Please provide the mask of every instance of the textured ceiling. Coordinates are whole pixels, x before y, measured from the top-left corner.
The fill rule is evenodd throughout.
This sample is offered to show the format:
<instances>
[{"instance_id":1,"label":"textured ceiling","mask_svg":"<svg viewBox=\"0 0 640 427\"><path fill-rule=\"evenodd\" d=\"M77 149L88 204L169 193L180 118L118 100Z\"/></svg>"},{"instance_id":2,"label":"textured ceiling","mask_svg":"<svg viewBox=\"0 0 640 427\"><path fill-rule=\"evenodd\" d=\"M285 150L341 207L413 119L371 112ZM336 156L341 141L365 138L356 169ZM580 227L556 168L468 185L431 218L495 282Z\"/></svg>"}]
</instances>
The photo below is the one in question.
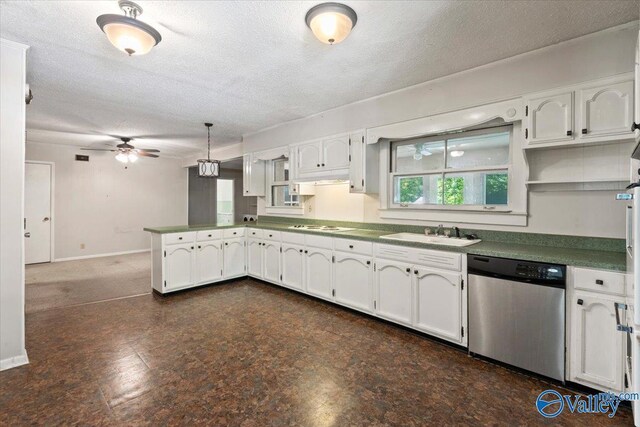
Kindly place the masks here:
<instances>
[{"instance_id":1,"label":"textured ceiling","mask_svg":"<svg viewBox=\"0 0 640 427\"><path fill-rule=\"evenodd\" d=\"M120 12L116 1L0 1L0 37L29 44L27 75L35 97L26 114L29 141L100 146L113 139L109 136L132 136L139 147L159 147L165 154L186 155L206 145L205 121L213 121L214 147L240 140L243 134L376 95L395 90L637 19L637 1L465 1L344 1L358 12L358 23L348 40L334 47L317 42L304 23L305 12L317 2L138 1L145 10L140 19L157 27L164 40L148 55L129 58L111 46L94 21L99 14Z\"/></svg>"}]
</instances>

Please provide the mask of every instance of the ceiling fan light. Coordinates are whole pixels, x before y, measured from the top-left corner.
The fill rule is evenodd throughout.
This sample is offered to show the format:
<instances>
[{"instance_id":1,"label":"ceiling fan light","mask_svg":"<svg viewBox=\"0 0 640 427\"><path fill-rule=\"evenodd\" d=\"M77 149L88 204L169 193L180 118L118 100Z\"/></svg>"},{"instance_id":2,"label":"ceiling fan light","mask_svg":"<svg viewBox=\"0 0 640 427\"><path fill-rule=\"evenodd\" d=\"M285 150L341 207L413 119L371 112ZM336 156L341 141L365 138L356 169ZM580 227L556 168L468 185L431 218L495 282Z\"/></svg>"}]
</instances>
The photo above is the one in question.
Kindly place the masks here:
<instances>
[{"instance_id":1,"label":"ceiling fan light","mask_svg":"<svg viewBox=\"0 0 640 427\"><path fill-rule=\"evenodd\" d=\"M129 157L126 153L122 152L120 152L115 156L116 160L117 160L123 163L128 163L129 161Z\"/></svg>"},{"instance_id":2,"label":"ceiling fan light","mask_svg":"<svg viewBox=\"0 0 640 427\"><path fill-rule=\"evenodd\" d=\"M130 152L127 156L129 162L133 163L137 161L138 160L138 156L137 153L133 152Z\"/></svg>"},{"instance_id":3,"label":"ceiling fan light","mask_svg":"<svg viewBox=\"0 0 640 427\"><path fill-rule=\"evenodd\" d=\"M306 23L318 40L326 44L336 44L341 42L347 38L357 21L357 15L353 9L343 4L330 2L320 4L315 6L308 11L305 19Z\"/></svg>"},{"instance_id":4,"label":"ceiling fan light","mask_svg":"<svg viewBox=\"0 0 640 427\"><path fill-rule=\"evenodd\" d=\"M460 157L464 155L464 151L460 150L455 150L450 152L451 157Z\"/></svg>"}]
</instances>

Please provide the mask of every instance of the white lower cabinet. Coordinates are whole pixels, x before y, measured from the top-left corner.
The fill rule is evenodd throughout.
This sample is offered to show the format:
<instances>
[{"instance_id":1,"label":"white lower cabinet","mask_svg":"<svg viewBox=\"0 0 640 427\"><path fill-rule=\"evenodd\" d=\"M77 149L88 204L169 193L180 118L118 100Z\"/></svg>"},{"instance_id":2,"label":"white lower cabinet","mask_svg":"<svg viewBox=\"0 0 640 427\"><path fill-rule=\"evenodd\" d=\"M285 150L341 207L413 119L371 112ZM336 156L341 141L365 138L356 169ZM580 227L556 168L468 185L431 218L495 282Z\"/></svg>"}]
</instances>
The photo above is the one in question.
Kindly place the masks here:
<instances>
[{"instance_id":1,"label":"white lower cabinet","mask_svg":"<svg viewBox=\"0 0 640 427\"><path fill-rule=\"evenodd\" d=\"M624 335L616 330L615 297L597 295L592 293L577 291L572 298L571 319L571 342L570 347L571 359L570 380L582 384L605 391L622 391L624 358Z\"/></svg>"},{"instance_id":2,"label":"white lower cabinet","mask_svg":"<svg viewBox=\"0 0 640 427\"><path fill-rule=\"evenodd\" d=\"M303 246L290 244L282 244L282 278L281 283L285 286L298 290L303 290L304 286L304 272L305 250Z\"/></svg>"},{"instance_id":3,"label":"white lower cabinet","mask_svg":"<svg viewBox=\"0 0 640 427\"><path fill-rule=\"evenodd\" d=\"M372 261L370 257L347 253L335 252L334 273L334 281L335 301L355 309L368 312L372 311L373 268Z\"/></svg>"},{"instance_id":4,"label":"white lower cabinet","mask_svg":"<svg viewBox=\"0 0 640 427\"><path fill-rule=\"evenodd\" d=\"M332 259L333 253L331 249L325 249L310 247L306 247L305 251L305 275L306 291L310 294L324 299L333 300L333 266Z\"/></svg>"},{"instance_id":5,"label":"white lower cabinet","mask_svg":"<svg viewBox=\"0 0 640 427\"><path fill-rule=\"evenodd\" d=\"M192 285L195 281L194 269L195 263L194 243L167 245L165 248L164 273L164 290L174 290Z\"/></svg>"},{"instance_id":6,"label":"white lower cabinet","mask_svg":"<svg viewBox=\"0 0 640 427\"><path fill-rule=\"evenodd\" d=\"M413 278L411 265L394 261L376 260L375 265L375 283L376 287L375 291L374 310L377 315L392 321L404 324L408 326L412 325Z\"/></svg>"},{"instance_id":7,"label":"white lower cabinet","mask_svg":"<svg viewBox=\"0 0 640 427\"><path fill-rule=\"evenodd\" d=\"M413 273L415 278L414 308L415 312L414 327L427 333L449 340L457 342L462 342L462 277L460 273L451 273L423 267L414 267Z\"/></svg>"},{"instance_id":8,"label":"white lower cabinet","mask_svg":"<svg viewBox=\"0 0 640 427\"><path fill-rule=\"evenodd\" d=\"M247 271L248 275L254 277L259 278L263 278L263 263L262 246L263 244L261 240L253 239L247 239Z\"/></svg>"},{"instance_id":9,"label":"white lower cabinet","mask_svg":"<svg viewBox=\"0 0 640 427\"><path fill-rule=\"evenodd\" d=\"M278 284L280 283L280 249L281 245L279 242L269 241L262 242L263 264L263 278L264 280Z\"/></svg>"},{"instance_id":10,"label":"white lower cabinet","mask_svg":"<svg viewBox=\"0 0 640 427\"><path fill-rule=\"evenodd\" d=\"M215 240L211 241L198 242L196 248L196 281L201 284L213 282L222 279L223 275L223 240Z\"/></svg>"},{"instance_id":11,"label":"white lower cabinet","mask_svg":"<svg viewBox=\"0 0 640 427\"><path fill-rule=\"evenodd\" d=\"M245 248L245 242L244 238L240 237L241 238L227 239L224 240L223 265L223 273L224 279L243 276L246 275Z\"/></svg>"}]
</instances>

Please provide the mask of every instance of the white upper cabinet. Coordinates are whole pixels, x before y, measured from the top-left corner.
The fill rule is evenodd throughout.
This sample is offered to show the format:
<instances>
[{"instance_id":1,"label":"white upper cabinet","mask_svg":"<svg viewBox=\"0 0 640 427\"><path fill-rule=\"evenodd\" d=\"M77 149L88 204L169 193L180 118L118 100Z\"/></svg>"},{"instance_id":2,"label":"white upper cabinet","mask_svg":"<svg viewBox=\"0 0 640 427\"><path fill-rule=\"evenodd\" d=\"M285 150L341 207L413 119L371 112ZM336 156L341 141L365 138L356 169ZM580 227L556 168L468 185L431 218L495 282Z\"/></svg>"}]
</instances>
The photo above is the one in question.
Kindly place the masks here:
<instances>
[{"instance_id":1,"label":"white upper cabinet","mask_svg":"<svg viewBox=\"0 0 640 427\"><path fill-rule=\"evenodd\" d=\"M305 265L305 278L307 293L324 299L333 300L333 274L332 249L323 249L307 246L305 256L306 260Z\"/></svg>"},{"instance_id":2,"label":"white upper cabinet","mask_svg":"<svg viewBox=\"0 0 640 427\"><path fill-rule=\"evenodd\" d=\"M223 275L223 244L222 240L216 240L212 241L197 242L196 257L197 275L196 279L198 283L208 283L221 280Z\"/></svg>"},{"instance_id":3,"label":"white upper cabinet","mask_svg":"<svg viewBox=\"0 0 640 427\"><path fill-rule=\"evenodd\" d=\"M297 173L301 175L306 174L314 173L320 170L322 161L322 141L317 141L297 146Z\"/></svg>"},{"instance_id":4,"label":"white upper cabinet","mask_svg":"<svg viewBox=\"0 0 640 427\"><path fill-rule=\"evenodd\" d=\"M263 253L263 279L270 282L278 284L280 283L280 243L278 242L266 241L262 243Z\"/></svg>"},{"instance_id":5,"label":"white upper cabinet","mask_svg":"<svg viewBox=\"0 0 640 427\"><path fill-rule=\"evenodd\" d=\"M195 261L194 254L194 243L188 243L186 244L178 244L166 246L165 266L164 264L165 272L164 271L165 280L164 287L168 290L175 289L192 285L196 281L193 273Z\"/></svg>"},{"instance_id":6,"label":"white upper cabinet","mask_svg":"<svg viewBox=\"0 0 640 427\"><path fill-rule=\"evenodd\" d=\"M632 135L631 127L634 116L634 84L632 79L620 82L604 84L582 88L577 93L579 115L580 139L594 138L628 136Z\"/></svg>"},{"instance_id":7,"label":"white upper cabinet","mask_svg":"<svg viewBox=\"0 0 640 427\"><path fill-rule=\"evenodd\" d=\"M635 65L634 82L634 133L636 140L640 139L640 36L636 45Z\"/></svg>"},{"instance_id":8,"label":"white upper cabinet","mask_svg":"<svg viewBox=\"0 0 640 427\"><path fill-rule=\"evenodd\" d=\"M368 312L372 311L372 269L371 257L335 252L334 279L335 298L336 302L343 304L355 309Z\"/></svg>"},{"instance_id":9,"label":"white upper cabinet","mask_svg":"<svg viewBox=\"0 0 640 427\"><path fill-rule=\"evenodd\" d=\"M282 244L282 285L299 290L303 290L304 284L304 278L303 269L305 257L303 245Z\"/></svg>"},{"instance_id":10,"label":"white upper cabinet","mask_svg":"<svg viewBox=\"0 0 640 427\"><path fill-rule=\"evenodd\" d=\"M252 154L250 153L243 156L243 195L248 196L264 196L266 187L265 178L265 161L260 160Z\"/></svg>"},{"instance_id":11,"label":"white upper cabinet","mask_svg":"<svg viewBox=\"0 0 640 427\"><path fill-rule=\"evenodd\" d=\"M573 139L573 92L569 91L559 91L561 92L549 93L527 99L526 115L527 121L525 132L527 143L532 144L562 141L569 141Z\"/></svg>"},{"instance_id":12,"label":"white upper cabinet","mask_svg":"<svg viewBox=\"0 0 640 427\"><path fill-rule=\"evenodd\" d=\"M325 170L332 170L349 168L349 135L342 135L339 136L323 140L322 143L323 156L321 166Z\"/></svg>"},{"instance_id":13,"label":"white upper cabinet","mask_svg":"<svg viewBox=\"0 0 640 427\"><path fill-rule=\"evenodd\" d=\"M238 238L225 239L224 244L223 261L224 265L223 270L225 279L235 277L246 275L245 250L245 241L243 237Z\"/></svg>"},{"instance_id":14,"label":"white upper cabinet","mask_svg":"<svg viewBox=\"0 0 640 427\"><path fill-rule=\"evenodd\" d=\"M448 273L426 268L417 267L414 271L415 279L415 294L414 298L415 308L414 326L423 331L454 342L462 342L462 322L461 275L457 273Z\"/></svg>"},{"instance_id":15,"label":"white upper cabinet","mask_svg":"<svg viewBox=\"0 0 640 427\"><path fill-rule=\"evenodd\" d=\"M374 304L374 309L377 315L385 318L389 320L411 326L412 322L413 282L411 265L398 262L376 260L375 267L375 279L376 288Z\"/></svg>"}]
</instances>

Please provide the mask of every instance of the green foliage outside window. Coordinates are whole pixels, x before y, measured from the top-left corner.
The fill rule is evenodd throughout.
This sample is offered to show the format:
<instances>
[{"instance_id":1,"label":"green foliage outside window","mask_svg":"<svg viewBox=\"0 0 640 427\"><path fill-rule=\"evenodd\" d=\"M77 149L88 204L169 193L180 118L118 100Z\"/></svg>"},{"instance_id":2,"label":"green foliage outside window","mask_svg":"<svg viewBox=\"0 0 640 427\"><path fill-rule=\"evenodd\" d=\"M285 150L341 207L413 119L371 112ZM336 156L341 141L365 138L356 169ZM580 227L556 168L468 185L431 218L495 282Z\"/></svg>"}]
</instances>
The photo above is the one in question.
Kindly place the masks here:
<instances>
[{"instance_id":1,"label":"green foliage outside window","mask_svg":"<svg viewBox=\"0 0 640 427\"><path fill-rule=\"evenodd\" d=\"M438 180L438 204L443 204L443 194L444 196L444 204L451 205L460 205L464 204L464 177L449 177L444 179L440 178ZM444 184L444 192L443 189L443 182Z\"/></svg>"},{"instance_id":2,"label":"green foliage outside window","mask_svg":"<svg viewBox=\"0 0 640 427\"><path fill-rule=\"evenodd\" d=\"M504 173L498 174L487 174L485 178L485 195L486 199L485 203L491 205L506 205L508 202L508 175Z\"/></svg>"},{"instance_id":3,"label":"green foliage outside window","mask_svg":"<svg viewBox=\"0 0 640 427\"><path fill-rule=\"evenodd\" d=\"M423 181L422 177L407 177L400 180L400 186L399 190L400 198L400 203L413 203L420 198L423 194Z\"/></svg>"}]
</instances>

